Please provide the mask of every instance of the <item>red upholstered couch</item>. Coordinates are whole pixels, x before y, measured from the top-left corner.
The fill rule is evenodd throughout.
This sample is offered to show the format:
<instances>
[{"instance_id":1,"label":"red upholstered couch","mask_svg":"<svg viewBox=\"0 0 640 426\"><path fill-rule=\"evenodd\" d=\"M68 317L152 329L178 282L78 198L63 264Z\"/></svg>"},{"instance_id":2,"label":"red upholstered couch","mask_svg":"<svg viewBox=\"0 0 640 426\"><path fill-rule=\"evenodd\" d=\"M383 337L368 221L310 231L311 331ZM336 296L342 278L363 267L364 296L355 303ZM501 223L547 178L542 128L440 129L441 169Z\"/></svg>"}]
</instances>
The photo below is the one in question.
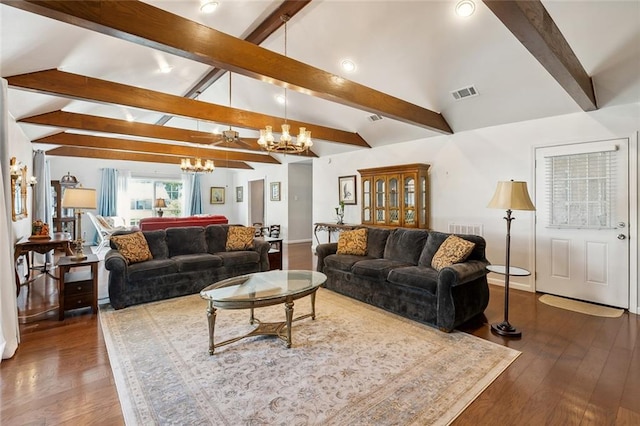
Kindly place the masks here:
<instances>
[{"instance_id":1,"label":"red upholstered couch","mask_svg":"<svg viewBox=\"0 0 640 426\"><path fill-rule=\"evenodd\" d=\"M140 221L139 226L142 231L155 230L178 227L199 226L205 227L211 224L228 224L228 219L223 215L211 215L209 216L175 217L158 217L142 218Z\"/></svg>"}]
</instances>

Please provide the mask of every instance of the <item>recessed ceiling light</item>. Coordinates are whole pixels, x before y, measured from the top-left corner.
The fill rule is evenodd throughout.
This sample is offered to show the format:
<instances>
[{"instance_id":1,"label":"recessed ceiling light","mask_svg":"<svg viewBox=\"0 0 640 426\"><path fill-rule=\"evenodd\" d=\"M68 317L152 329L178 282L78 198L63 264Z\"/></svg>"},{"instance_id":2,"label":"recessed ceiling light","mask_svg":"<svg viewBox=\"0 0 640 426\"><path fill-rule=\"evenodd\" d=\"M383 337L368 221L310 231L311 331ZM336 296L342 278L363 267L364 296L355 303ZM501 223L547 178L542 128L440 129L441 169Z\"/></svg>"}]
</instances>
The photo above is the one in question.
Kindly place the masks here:
<instances>
[{"instance_id":1,"label":"recessed ceiling light","mask_svg":"<svg viewBox=\"0 0 640 426\"><path fill-rule=\"evenodd\" d=\"M344 71L349 72L354 72L356 68L356 66L354 62L350 60L346 59L341 62L341 66Z\"/></svg>"},{"instance_id":2,"label":"recessed ceiling light","mask_svg":"<svg viewBox=\"0 0 640 426\"><path fill-rule=\"evenodd\" d=\"M218 2L209 0L201 0L200 3L200 11L203 13L211 13L215 11L219 4Z\"/></svg>"},{"instance_id":3,"label":"recessed ceiling light","mask_svg":"<svg viewBox=\"0 0 640 426\"><path fill-rule=\"evenodd\" d=\"M165 65L161 65L159 69L161 73L165 73L166 74L171 72L173 67L167 64L163 64Z\"/></svg>"},{"instance_id":4,"label":"recessed ceiling light","mask_svg":"<svg viewBox=\"0 0 640 426\"><path fill-rule=\"evenodd\" d=\"M474 13L475 9L475 5L473 1L469 0L462 0L456 5L455 10L457 15L463 17L468 17L472 15Z\"/></svg>"},{"instance_id":5,"label":"recessed ceiling light","mask_svg":"<svg viewBox=\"0 0 640 426\"><path fill-rule=\"evenodd\" d=\"M284 105L286 101L286 99L284 95L280 94L281 95L277 95L275 98L278 103Z\"/></svg>"}]
</instances>

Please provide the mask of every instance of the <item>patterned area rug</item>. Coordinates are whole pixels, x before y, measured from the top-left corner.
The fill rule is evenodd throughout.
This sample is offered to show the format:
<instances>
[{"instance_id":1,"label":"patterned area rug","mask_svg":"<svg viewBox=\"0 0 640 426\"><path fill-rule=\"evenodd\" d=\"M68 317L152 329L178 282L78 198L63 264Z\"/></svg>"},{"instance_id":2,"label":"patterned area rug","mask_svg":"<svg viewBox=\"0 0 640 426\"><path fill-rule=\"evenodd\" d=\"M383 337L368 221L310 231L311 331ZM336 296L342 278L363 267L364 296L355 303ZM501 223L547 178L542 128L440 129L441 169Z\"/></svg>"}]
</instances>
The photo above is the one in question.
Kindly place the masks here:
<instances>
[{"instance_id":1,"label":"patterned area rug","mask_svg":"<svg viewBox=\"0 0 640 426\"><path fill-rule=\"evenodd\" d=\"M447 333L400 317L321 288L316 295L316 320L306 319L294 323L292 330L293 347L288 350L279 338L261 336L248 338L216 349L216 355L208 356L207 302L196 295L131 307L122 310L100 309L100 319L126 423L130 425L206 424L221 425L405 425L447 425L521 353L461 332ZM218 310L216 325L216 342L246 333L253 327L248 325L249 312L244 310ZM283 321L284 306L256 309L256 317L264 321ZM309 297L296 301L294 317L309 312Z\"/></svg>"}]
</instances>

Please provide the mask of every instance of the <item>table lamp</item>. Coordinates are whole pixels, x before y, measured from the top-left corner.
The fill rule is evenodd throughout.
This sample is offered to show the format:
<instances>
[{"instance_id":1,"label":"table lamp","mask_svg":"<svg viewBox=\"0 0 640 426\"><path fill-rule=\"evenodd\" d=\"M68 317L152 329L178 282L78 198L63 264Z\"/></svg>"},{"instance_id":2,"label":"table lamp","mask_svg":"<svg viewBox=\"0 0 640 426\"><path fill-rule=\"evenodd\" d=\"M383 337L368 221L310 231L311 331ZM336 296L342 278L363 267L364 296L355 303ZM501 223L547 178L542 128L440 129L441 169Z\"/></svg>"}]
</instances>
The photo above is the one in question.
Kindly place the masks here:
<instances>
[{"instance_id":1,"label":"table lamp","mask_svg":"<svg viewBox=\"0 0 640 426\"><path fill-rule=\"evenodd\" d=\"M154 207L157 208L158 208L157 215L158 213L158 217L163 217L163 212L162 208L166 208L167 206L164 198L158 198L155 200Z\"/></svg>"},{"instance_id":2,"label":"table lamp","mask_svg":"<svg viewBox=\"0 0 640 426\"><path fill-rule=\"evenodd\" d=\"M511 181L499 181L494 195L487 207L492 208L506 209L507 216L504 218L507 224L506 243L505 278L505 284L504 321L498 324L491 324L491 330L498 334L509 337L521 337L521 332L511 325L508 320L509 304L509 287L510 265L510 237L511 221L515 219L511 216L512 210L526 210L531 211L536 209L529 196L526 182L509 180Z\"/></svg>"},{"instance_id":3,"label":"table lamp","mask_svg":"<svg viewBox=\"0 0 640 426\"><path fill-rule=\"evenodd\" d=\"M77 237L74 242L75 246L75 254L73 257L74 260L79 261L86 259L87 257L83 252L83 245L84 241L81 226L81 215L84 210L92 210L97 208L96 203L96 190L87 188L67 188L64 192L62 203L62 208L74 208L77 215Z\"/></svg>"}]
</instances>

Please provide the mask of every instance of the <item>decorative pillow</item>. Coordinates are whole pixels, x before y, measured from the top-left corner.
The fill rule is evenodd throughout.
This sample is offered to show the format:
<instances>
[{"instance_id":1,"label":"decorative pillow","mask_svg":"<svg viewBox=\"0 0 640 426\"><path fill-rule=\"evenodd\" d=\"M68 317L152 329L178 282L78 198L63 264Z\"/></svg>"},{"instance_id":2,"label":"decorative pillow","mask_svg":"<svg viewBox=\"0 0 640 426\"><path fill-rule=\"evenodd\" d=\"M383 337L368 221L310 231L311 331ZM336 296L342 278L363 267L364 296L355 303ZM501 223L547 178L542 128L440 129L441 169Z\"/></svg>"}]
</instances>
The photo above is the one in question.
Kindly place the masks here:
<instances>
[{"instance_id":1,"label":"decorative pillow","mask_svg":"<svg viewBox=\"0 0 640 426\"><path fill-rule=\"evenodd\" d=\"M238 226L229 226L227 236L226 251L232 251L247 250L253 247L254 232L254 228L250 227Z\"/></svg>"},{"instance_id":2,"label":"decorative pillow","mask_svg":"<svg viewBox=\"0 0 640 426\"><path fill-rule=\"evenodd\" d=\"M363 256L367 254L367 228L361 228L355 230L345 231L340 234L337 247L337 254L350 255L356 255Z\"/></svg>"},{"instance_id":3,"label":"decorative pillow","mask_svg":"<svg viewBox=\"0 0 640 426\"><path fill-rule=\"evenodd\" d=\"M439 271L443 268L451 265L455 263L463 262L471 253L476 244L461 238L450 234L440 246L434 256L431 264L433 268Z\"/></svg>"},{"instance_id":4,"label":"decorative pillow","mask_svg":"<svg viewBox=\"0 0 640 426\"><path fill-rule=\"evenodd\" d=\"M151 253L147 242L142 232L139 231L124 235L111 236L110 239L119 251L125 258L129 264L141 262L153 259L153 257Z\"/></svg>"}]
</instances>

